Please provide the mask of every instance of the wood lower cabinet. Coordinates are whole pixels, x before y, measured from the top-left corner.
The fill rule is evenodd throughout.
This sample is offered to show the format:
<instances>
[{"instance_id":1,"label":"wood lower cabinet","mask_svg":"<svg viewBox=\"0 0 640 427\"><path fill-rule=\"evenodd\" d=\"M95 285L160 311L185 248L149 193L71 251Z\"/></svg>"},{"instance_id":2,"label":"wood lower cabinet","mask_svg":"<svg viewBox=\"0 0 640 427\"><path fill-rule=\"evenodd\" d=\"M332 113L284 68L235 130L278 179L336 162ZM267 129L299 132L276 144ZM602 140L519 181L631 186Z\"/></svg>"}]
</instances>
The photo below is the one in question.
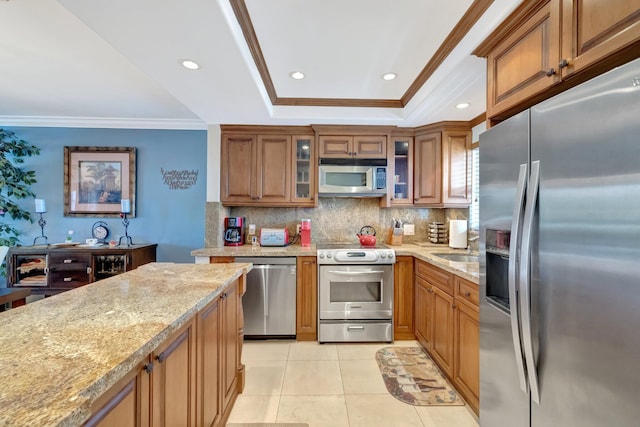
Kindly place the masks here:
<instances>
[{"instance_id":1,"label":"wood lower cabinet","mask_svg":"<svg viewBox=\"0 0 640 427\"><path fill-rule=\"evenodd\" d=\"M469 122L442 122L422 127L416 129L414 148L414 195L413 202L415 206L444 207L468 207L471 202L471 130Z\"/></svg>"},{"instance_id":2,"label":"wood lower cabinet","mask_svg":"<svg viewBox=\"0 0 640 427\"><path fill-rule=\"evenodd\" d=\"M394 271L394 310L393 314L394 324L394 340L411 340L415 338L413 308L414 304L413 275L413 256L397 256Z\"/></svg>"},{"instance_id":3,"label":"wood lower cabinet","mask_svg":"<svg viewBox=\"0 0 640 427\"><path fill-rule=\"evenodd\" d=\"M456 385L463 393L469 404L477 413L479 406L479 314L478 307L460 301L455 312L455 341L454 345L455 349L454 374L453 378Z\"/></svg>"},{"instance_id":4,"label":"wood lower cabinet","mask_svg":"<svg viewBox=\"0 0 640 427\"><path fill-rule=\"evenodd\" d=\"M196 323L192 320L184 326L155 351L151 354L153 363L151 395L151 426L168 426L172 425L195 426L196 382Z\"/></svg>"},{"instance_id":5,"label":"wood lower cabinet","mask_svg":"<svg viewBox=\"0 0 640 427\"><path fill-rule=\"evenodd\" d=\"M539 0L524 2L474 51L475 55L487 58L487 117L494 121L502 120L546 98L636 57L640 45L640 7L636 1L621 0L599 1L569 0Z\"/></svg>"},{"instance_id":6,"label":"wood lower cabinet","mask_svg":"<svg viewBox=\"0 0 640 427\"><path fill-rule=\"evenodd\" d=\"M296 339L303 341L317 341L317 258L314 256L306 256L304 257L297 257L296 264L297 277L296 278Z\"/></svg>"},{"instance_id":7,"label":"wood lower cabinet","mask_svg":"<svg viewBox=\"0 0 640 427\"><path fill-rule=\"evenodd\" d=\"M93 415L84 425L107 427L190 426L222 427L227 420L238 393L242 391L243 371L240 359L242 341L239 339L241 295L244 291L244 277L241 277L173 334L109 390L96 400L92 408Z\"/></svg>"},{"instance_id":8,"label":"wood lower cabinet","mask_svg":"<svg viewBox=\"0 0 640 427\"><path fill-rule=\"evenodd\" d=\"M433 320L432 316L433 310L433 292L432 287L427 281L420 277L415 276L415 314L414 321L416 338L423 347L428 350L432 348L433 324Z\"/></svg>"},{"instance_id":9,"label":"wood lower cabinet","mask_svg":"<svg viewBox=\"0 0 640 427\"><path fill-rule=\"evenodd\" d=\"M197 316L197 343L199 350L197 354L197 368L200 373L197 377L197 404L197 425L209 427L220 425L223 414L223 407L220 383L222 364L221 354L222 340L222 322L220 318L220 299L216 298L213 302L209 303Z\"/></svg>"},{"instance_id":10,"label":"wood lower cabinet","mask_svg":"<svg viewBox=\"0 0 640 427\"><path fill-rule=\"evenodd\" d=\"M461 278L421 260L415 260L415 335L417 339L477 414L479 410L479 328L478 285Z\"/></svg>"},{"instance_id":11,"label":"wood lower cabinet","mask_svg":"<svg viewBox=\"0 0 640 427\"><path fill-rule=\"evenodd\" d=\"M220 344L221 344L221 361L222 365L221 374L222 396L222 402L223 412L226 408L230 408L236 398L238 390L237 381L238 366L240 362L238 351L238 333L239 321L238 323L239 296L238 283L227 288L221 297L220 310L221 326L222 332Z\"/></svg>"},{"instance_id":12,"label":"wood lower cabinet","mask_svg":"<svg viewBox=\"0 0 640 427\"><path fill-rule=\"evenodd\" d=\"M112 426L121 427L146 427L150 425L150 406L149 402L150 396L150 361L148 356L108 391L95 401L92 407L92 417L84 425L88 427L108 427Z\"/></svg>"}]
</instances>

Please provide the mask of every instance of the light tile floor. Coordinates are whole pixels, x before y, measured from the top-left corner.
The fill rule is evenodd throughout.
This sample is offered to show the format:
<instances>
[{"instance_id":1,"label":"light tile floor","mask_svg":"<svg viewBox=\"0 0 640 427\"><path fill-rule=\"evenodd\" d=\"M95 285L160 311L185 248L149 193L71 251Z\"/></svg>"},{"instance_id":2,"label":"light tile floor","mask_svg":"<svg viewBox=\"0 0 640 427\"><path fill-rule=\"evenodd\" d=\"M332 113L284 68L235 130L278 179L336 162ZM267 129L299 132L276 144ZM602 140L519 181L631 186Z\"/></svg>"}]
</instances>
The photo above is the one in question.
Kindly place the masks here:
<instances>
[{"instance_id":1,"label":"light tile floor","mask_svg":"<svg viewBox=\"0 0 640 427\"><path fill-rule=\"evenodd\" d=\"M375 354L378 349L390 344L319 344L315 342L275 341L248 341L244 343L242 359L246 367L246 381L244 393L239 395L228 422L233 423L246 423L302 422L314 427L478 427L477 419L467 406L415 406L403 403L390 395L387 391L375 360ZM417 346L416 341L396 341L395 346Z\"/></svg>"}]
</instances>

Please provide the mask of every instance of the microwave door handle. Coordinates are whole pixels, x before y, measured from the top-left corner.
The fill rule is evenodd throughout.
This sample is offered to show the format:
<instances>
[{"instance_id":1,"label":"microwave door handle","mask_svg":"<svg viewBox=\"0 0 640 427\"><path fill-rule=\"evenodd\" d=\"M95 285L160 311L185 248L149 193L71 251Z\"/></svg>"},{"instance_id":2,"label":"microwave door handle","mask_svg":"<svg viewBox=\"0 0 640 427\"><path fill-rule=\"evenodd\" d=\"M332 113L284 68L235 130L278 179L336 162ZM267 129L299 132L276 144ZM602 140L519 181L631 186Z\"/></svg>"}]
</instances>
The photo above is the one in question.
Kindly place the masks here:
<instances>
[{"instance_id":1,"label":"microwave door handle","mask_svg":"<svg viewBox=\"0 0 640 427\"><path fill-rule=\"evenodd\" d=\"M531 282L530 278L531 260L531 237L533 230L533 224L538 198L538 194L540 175L540 161L535 161L531 163L531 174L523 225L521 257L520 282L522 286L520 302L520 307L522 318L522 325L523 343L532 400L539 405L540 403L540 396L538 383L536 362L534 357L533 346L533 335L531 313Z\"/></svg>"},{"instance_id":2,"label":"microwave door handle","mask_svg":"<svg viewBox=\"0 0 640 427\"><path fill-rule=\"evenodd\" d=\"M518 254L520 243L520 230L522 221L528 170L527 164L520 164L516 196L514 202L510 240L508 271L509 304L513 344L515 352L516 364L521 391L528 394L528 387L526 375L520 331L520 315L518 305L518 285L517 281L518 277L517 273L518 265Z\"/></svg>"}]
</instances>

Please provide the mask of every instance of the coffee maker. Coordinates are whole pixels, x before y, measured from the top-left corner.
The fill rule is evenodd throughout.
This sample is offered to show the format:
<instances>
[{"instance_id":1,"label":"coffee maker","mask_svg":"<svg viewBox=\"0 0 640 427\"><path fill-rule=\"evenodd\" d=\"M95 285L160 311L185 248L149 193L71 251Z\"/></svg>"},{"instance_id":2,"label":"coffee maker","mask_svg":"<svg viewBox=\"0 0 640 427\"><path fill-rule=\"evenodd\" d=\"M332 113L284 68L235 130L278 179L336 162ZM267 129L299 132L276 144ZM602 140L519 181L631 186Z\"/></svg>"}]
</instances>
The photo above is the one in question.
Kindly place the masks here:
<instances>
[{"instance_id":1,"label":"coffee maker","mask_svg":"<svg viewBox=\"0 0 640 427\"><path fill-rule=\"evenodd\" d=\"M223 237L225 246L239 246L244 244L244 235L245 217L225 217L224 224L224 228L225 228Z\"/></svg>"}]
</instances>

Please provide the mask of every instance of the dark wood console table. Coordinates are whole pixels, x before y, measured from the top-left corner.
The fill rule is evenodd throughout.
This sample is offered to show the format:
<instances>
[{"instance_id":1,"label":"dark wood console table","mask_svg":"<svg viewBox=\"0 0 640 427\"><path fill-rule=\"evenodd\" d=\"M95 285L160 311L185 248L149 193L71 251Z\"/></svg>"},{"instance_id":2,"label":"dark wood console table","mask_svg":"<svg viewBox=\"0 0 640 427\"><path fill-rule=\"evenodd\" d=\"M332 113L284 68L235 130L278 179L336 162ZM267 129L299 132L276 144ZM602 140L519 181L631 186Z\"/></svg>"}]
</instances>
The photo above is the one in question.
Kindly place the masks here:
<instances>
[{"instance_id":1,"label":"dark wood console table","mask_svg":"<svg viewBox=\"0 0 640 427\"><path fill-rule=\"evenodd\" d=\"M157 244L141 244L139 245L110 247L105 245L88 247L84 245L67 246L63 247L55 246L26 246L10 248L7 257L7 267L8 287L16 289L29 289L31 294L50 296L109 277L132 270L141 265L156 261L156 252Z\"/></svg>"}]
</instances>

